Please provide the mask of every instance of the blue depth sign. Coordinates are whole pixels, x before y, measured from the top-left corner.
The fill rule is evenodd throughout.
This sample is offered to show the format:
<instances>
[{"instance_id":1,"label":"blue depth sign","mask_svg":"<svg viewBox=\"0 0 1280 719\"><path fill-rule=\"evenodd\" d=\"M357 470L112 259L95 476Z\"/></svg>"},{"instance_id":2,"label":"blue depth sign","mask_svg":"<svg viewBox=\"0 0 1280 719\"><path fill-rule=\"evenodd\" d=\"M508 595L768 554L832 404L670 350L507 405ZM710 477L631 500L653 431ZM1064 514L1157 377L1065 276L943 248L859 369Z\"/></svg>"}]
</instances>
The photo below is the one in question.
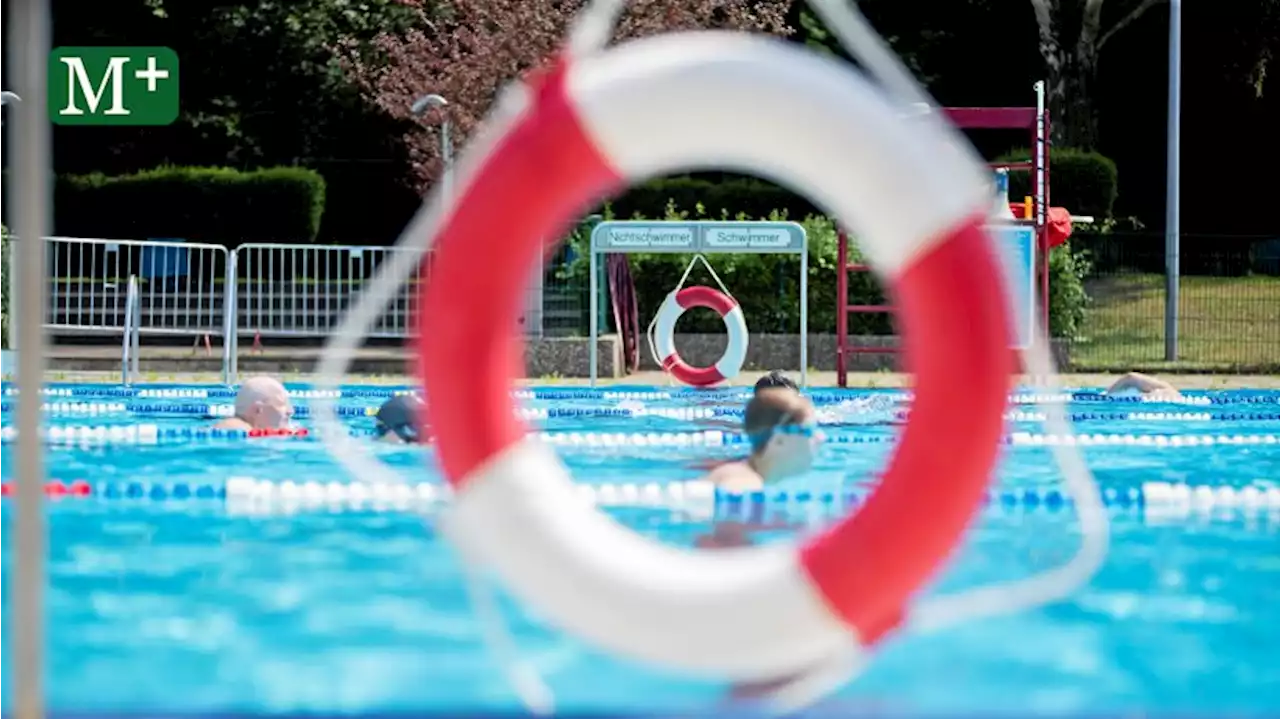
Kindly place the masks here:
<instances>
[{"instance_id":1,"label":"blue depth sign","mask_svg":"<svg viewBox=\"0 0 1280 719\"><path fill-rule=\"evenodd\" d=\"M989 227L999 249L1014 315L1014 348L1024 349L1030 346L1032 341L1036 291L1035 281L1036 277L1036 234L1034 226L1009 224Z\"/></svg>"}]
</instances>

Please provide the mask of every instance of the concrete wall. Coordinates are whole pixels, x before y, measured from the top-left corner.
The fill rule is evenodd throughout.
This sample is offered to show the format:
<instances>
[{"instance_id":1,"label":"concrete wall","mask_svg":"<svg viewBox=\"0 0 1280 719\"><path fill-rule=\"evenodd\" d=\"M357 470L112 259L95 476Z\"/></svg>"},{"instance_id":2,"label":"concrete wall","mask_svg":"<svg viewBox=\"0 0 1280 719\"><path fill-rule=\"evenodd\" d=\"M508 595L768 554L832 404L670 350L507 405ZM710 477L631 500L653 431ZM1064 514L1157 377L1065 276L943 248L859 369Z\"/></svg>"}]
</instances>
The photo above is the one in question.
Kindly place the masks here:
<instances>
[{"instance_id":1,"label":"concrete wall","mask_svg":"<svg viewBox=\"0 0 1280 719\"><path fill-rule=\"evenodd\" d=\"M574 377L588 376L587 340L580 338L533 340L526 354L528 373L531 377L551 376ZM753 334L750 339L744 370L798 370L800 366L799 334ZM727 342L726 334L676 334L675 343L682 358L696 366L711 365L722 355ZM836 336L832 334L810 334L807 339L809 368L821 371L834 371L836 360ZM897 355L892 353L857 353L850 357L849 371L897 370ZM599 374L603 377L615 377L614 368L621 366L621 347L615 335L601 337ZM897 344L897 338L890 336L866 336L855 338L859 346L891 347ZM646 341L642 341L641 356L641 370L659 369L650 352ZM1068 366L1067 344L1055 340L1054 349L1059 368Z\"/></svg>"},{"instance_id":2,"label":"concrete wall","mask_svg":"<svg viewBox=\"0 0 1280 719\"><path fill-rule=\"evenodd\" d=\"M533 340L526 355L529 362L529 375L533 377L548 376L577 377L588 376L588 340L579 338ZM800 370L800 334L753 334L746 355L745 370ZM713 365L723 352L727 339L725 334L676 334L676 347L681 357L694 366ZM836 367L836 334L814 334L809 336L809 367L819 371L833 371ZM897 370L897 355L892 353L858 353L850 358L849 371L864 372L883 370ZM621 367L621 346L614 334L600 337L600 377L613 377L614 367ZM897 343L895 336L860 336L855 342L864 347L891 347ZM648 341L640 349L640 370L657 370L658 366L650 355ZM1060 367L1069 366L1065 342L1055 342L1056 360Z\"/></svg>"},{"instance_id":3,"label":"concrete wall","mask_svg":"<svg viewBox=\"0 0 1280 719\"><path fill-rule=\"evenodd\" d=\"M589 377L589 342L583 338L546 338L527 340L525 360L529 378ZM242 345L238 360L241 373L311 372L321 351L317 346L270 346L259 353ZM140 368L144 372L218 372L221 368L221 351L177 347L142 346ZM751 337L744 370L800 370L798 335L776 335L758 334ZM119 346L54 346L48 354L50 369L69 371L118 371L121 364ZM370 374L402 374L411 369L410 349L390 346L360 349L349 371ZM696 366L712 365L721 355L727 340L724 334L677 334L676 345L683 358ZM835 334L821 334L808 336L808 366L819 371L835 370ZM599 377L622 377L622 346L615 335L601 336L597 348ZM897 370L897 355L890 353L864 353L851 356L849 371ZM860 337L858 345L894 346L896 337ZM641 369L657 369L645 342L641 351ZM1065 343L1055 343L1058 367L1069 367ZM5 356L5 372L11 371L12 355Z\"/></svg>"}]
</instances>

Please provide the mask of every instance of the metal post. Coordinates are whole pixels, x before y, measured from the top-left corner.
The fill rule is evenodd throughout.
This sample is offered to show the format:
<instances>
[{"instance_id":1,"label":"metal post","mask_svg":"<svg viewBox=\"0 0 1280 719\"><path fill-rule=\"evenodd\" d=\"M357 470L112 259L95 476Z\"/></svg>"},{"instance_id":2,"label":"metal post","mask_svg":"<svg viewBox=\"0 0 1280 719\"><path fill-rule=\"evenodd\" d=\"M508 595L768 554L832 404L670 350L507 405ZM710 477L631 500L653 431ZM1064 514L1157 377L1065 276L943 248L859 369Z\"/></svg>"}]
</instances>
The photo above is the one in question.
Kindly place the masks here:
<instances>
[{"instance_id":1,"label":"metal post","mask_svg":"<svg viewBox=\"0 0 1280 719\"><path fill-rule=\"evenodd\" d=\"M451 133L451 121L446 117L442 122L441 135L441 151L444 164L443 186L444 196L448 198L453 198L454 160Z\"/></svg>"},{"instance_id":2,"label":"metal post","mask_svg":"<svg viewBox=\"0 0 1280 719\"><path fill-rule=\"evenodd\" d=\"M11 614L13 711L17 719L42 719L45 713L45 645L44 588L46 581L47 533L42 487L46 476L41 436L41 393L45 369L45 339L43 327L47 310L48 275L43 240L48 231L50 207L50 124L47 115L47 64L50 50L48 3L44 0L27 0L9 5L9 40L14 70L11 75L25 102L12 106L16 162L12 179L16 201L13 207L19 241L27 241L16 283L24 314L11 318L17 323L22 351L18 359L17 477L13 517L15 548Z\"/></svg>"},{"instance_id":3,"label":"metal post","mask_svg":"<svg viewBox=\"0 0 1280 719\"><path fill-rule=\"evenodd\" d=\"M803 249L800 255L800 279L799 284L800 302L799 306L800 312L800 374L801 380L799 384L803 387L807 387L808 352L807 342L808 336L807 326L808 320L808 302L807 298L808 292L807 280L808 262L808 240L806 232ZM840 268L840 272L844 273L844 268Z\"/></svg>"},{"instance_id":4,"label":"metal post","mask_svg":"<svg viewBox=\"0 0 1280 719\"><path fill-rule=\"evenodd\" d=\"M589 268L589 364L590 386L595 387L597 383L598 367L598 344L597 340L599 330L598 311L599 307L597 266L598 262L597 254L594 247L594 227L592 233L588 240Z\"/></svg>"},{"instance_id":5,"label":"metal post","mask_svg":"<svg viewBox=\"0 0 1280 719\"><path fill-rule=\"evenodd\" d=\"M1176 361L1179 355L1178 336L1179 314L1180 252L1180 134L1181 92L1181 0L1170 0L1168 75L1166 210L1165 246L1166 262L1166 289L1164 327L1165 341L1165 361Z\"/></svg>"},{"instance_id":6,"label":"metal post","mask_svg":"<svg viewBox=\"0 0 1280 719\"><path fill-rule=\"evenodd\" d=\"M238 351L238 288L236 282L238 274L238 249L228 253L224 278L224 331L223 354L223 382L228 386L235 384L238 371L237 363Z\"/></svg>"}]
</instances>

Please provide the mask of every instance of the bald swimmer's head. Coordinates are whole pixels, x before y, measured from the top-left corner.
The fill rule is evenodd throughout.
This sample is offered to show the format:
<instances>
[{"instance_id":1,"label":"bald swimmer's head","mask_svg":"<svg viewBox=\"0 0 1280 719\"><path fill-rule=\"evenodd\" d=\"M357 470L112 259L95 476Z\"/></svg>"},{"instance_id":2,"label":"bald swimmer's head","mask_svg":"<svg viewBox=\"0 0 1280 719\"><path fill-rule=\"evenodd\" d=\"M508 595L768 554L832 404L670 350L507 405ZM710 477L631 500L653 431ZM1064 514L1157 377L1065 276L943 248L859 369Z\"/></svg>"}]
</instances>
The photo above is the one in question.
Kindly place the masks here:
<instances>
[{"instance_id":1,"label":"bald swimmer's head","mask_svg":"<svg viewBox=\"0 0 1280 719\"><path fill-rule=\"evenodd\" d=\"M276 429L288 427L293 414L293 408L287 390L277 379L264 376L248 378L241 385L235 399L235 416L254 429Z\"/></svg>"}]
</instances>

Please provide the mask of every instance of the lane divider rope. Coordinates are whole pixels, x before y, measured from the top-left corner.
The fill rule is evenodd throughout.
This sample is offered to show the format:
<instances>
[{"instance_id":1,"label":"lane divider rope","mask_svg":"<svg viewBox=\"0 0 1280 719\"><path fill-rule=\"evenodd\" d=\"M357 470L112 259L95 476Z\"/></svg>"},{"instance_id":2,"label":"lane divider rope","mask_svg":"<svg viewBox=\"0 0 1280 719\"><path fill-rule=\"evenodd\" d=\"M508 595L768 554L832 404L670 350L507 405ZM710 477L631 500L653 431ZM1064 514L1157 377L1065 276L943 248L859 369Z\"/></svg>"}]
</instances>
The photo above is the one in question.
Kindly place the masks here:
<instances>
[{"instance_id":1,"label":"lane divider rope","mask_svg":"<svg viewBox=\"0 0 1280 719\"><path fill-rule=\"evenodd\" d=\"M248 431L199 427L174 427L151 424L100 426L54 426L45 428L43 436L46 441L115 444L155 444L167 440L190 441L202 440L233 442L254 439L312 439L318 436L317 431L304 428ZM1184 447L1230 445L1275 445L1280 443L1279 434L1195 434L1173 435L1083 433L1064 435L1013 432L1003 438L1004 444L1023 446L1113 446ZM649 433L557 431L530 432L530 436L553 445L581 447L700 446L741 445L749 443L747 435L715 430ZM827 442L837 444L882 444L896 442L897 436L890 434L854 434L832 433L825 438ZM0 438L7 443L18 438L16 427L0 427ZM349 436L366 437L373 433L373 429L345 428Z\"/></svg>"},{"instance_id":2,"label":"lane divider rope","mask_svg":"<svg viewBox=\"0 0 1280 719\"><path fill-rule=\"evenodd\" d=\"M447 486L433 483L366 483L262 480L249 477L231 477L224 483L120 481L49 481L42 489L49 498L158 501L197 500L256 501L270 503L306 502L357 505L368 503L436 504L448 501L452 493ZM744 493L719 490L703 479L665 483L626 483L580 484L575 487L578 499L601 506L678 508L700 505L718 505L730 510L740 505L833 505L844 507L859 505L871 492L871 487L862 486L833 490L778 489ZM1175 506L1280 510L1280 487L1251 485L1240 487L1159 482L1145 482L1135 487L1103 489L1102 498L1106 506L1120 508ZM1068 494L1052 487L989 491L983 499L988 505L1048 509L1069 507L1072 503ZM11 496L14 484L5 481L0 488L5 497Z\"/></svg>"},{"instance_id":3,"label":"lane divider rope","mask_svg":"<svg viewBox=\"0 0 1280 719\"><path fill-rule=\"evenodd\" d=\"M635 408L613 407L521 407L516 409L516 415L529 420L610 418L657 418L679 420L711 419L725 417L738 418L743 416L745 410L735 407L655 407ZM164 415L230 417L234 415L234 404L186 403L51 402L42 404L42 411L52 415ZM1073 412L1066 416L1073 422L1096 421L1175 421L1184 422L1207 421L1280 421L1280 412ZM860 415L882 416L888 414L897 420L905 420L909 412L900 410L890 412L874 408L843 407L839 409L823 408L817 411L821 423L838 423ZM339 417L365 417L377 415L378 406L336 406ZM1015 411L1005 412L1005 420L1019 422L1046 421L1045 412ZM295 416L301 418L311 417L310 407L294 406ZM0 413L9 413L17 409L14 403L0 403Z\"/></svg>"},{"instance_id":4,"label":"lane divider rope","mask_svg":"<svg viewBox=\"0 0 1280 719\"><path fill-rule=\"evenodd\" d=\"M1280 404L1280 391L1254 395L1228 394L1201 395L1188 394L1176 399L1147 397L1139 395L1108 395L1094 390L1056 393L1017 392L1010 395L1010 402L1016 404L1076 402L1179 404L1195 405ZM521 388L511 392L514 398L537 400L666 400L692 398L703 399L746 400L752 393L737 388L657 391L645 389ZM232 399L236 390L225 387L175 387L153 388L78 384L67 386L51 386L42 390L42 395L63 397L146 398L165 399ZM330 391L302 388L289 388L290 396L296 399L327 398L331 399L352 398L382 399L405 394L421 394L416 388L353 387ZM878 392L863 390L808 389L803 392L816 403L827 403L874 396L884 396L907 401L912 393L903 391ZM3 389L4 396L17 396L18 388L6 383Z\"/></svg>"}]
</instances>

